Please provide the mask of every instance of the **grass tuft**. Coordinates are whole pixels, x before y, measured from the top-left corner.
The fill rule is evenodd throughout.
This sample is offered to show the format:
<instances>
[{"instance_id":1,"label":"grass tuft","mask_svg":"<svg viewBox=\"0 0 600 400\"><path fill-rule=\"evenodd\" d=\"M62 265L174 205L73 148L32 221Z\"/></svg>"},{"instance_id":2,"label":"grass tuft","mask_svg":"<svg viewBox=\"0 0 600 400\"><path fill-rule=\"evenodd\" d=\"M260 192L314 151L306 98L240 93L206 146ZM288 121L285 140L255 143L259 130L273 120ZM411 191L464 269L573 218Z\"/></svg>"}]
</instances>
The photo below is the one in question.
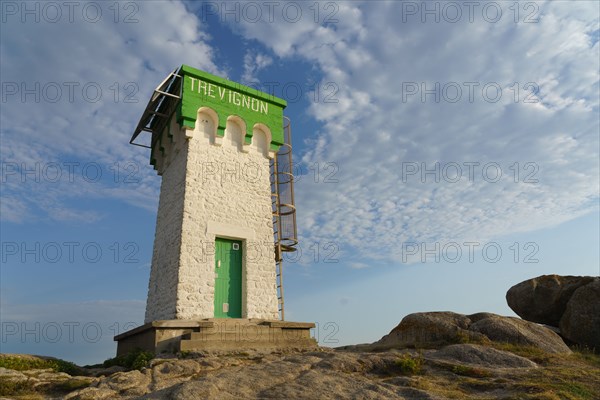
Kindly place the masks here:
<instances>
[{"instance_id":1,"label":"grass tuft","mask_svg":"<svg viewBox=\"0 0 600 400\"><path fill-rule=\"evenodd\" d=\"M114 366L120 366L125 368L129 370L140 370L144 368L148 367L150 360L154 359L154 354L150 352L141 349L137 349L133 351L124 355L113 358L107 360L103 362L103 367L108 368Z\"/></svg>"},{"instance_id":2,"label":"grass tuft","mask_svg":"<svg viewBox=\"0 0 600 400\"><path fill-rule=\"evenodd\" d=\"M395 368L403 375L415 375L423 373L423 364L424 362L422 356L414 357L409 354L402 354L394 363Z\"/></svg>"},{"instance_id":3,"label":"grass tuft","mask_svg":"<svg viewBox=\"0 0 600 400\"><path fill-rule=\"evenodd\" d=\"M30 394L34 393L31 388L31 384L26 381L16 381L6 377L0 377L0 396L18 396Z\"/></svg>"},{"instance_id":4,"label":"grass tuft","mask_svg":"<svg viewBox=\"0 0 600 400\"><path fill-rule=\"evenodd\" d=\"M476 378L486 378L492 376L492 375L489 371L479 368L469 366L459 365L452 365L449 369L453 374L464 376Z\"/></svg>"}]
</instances>

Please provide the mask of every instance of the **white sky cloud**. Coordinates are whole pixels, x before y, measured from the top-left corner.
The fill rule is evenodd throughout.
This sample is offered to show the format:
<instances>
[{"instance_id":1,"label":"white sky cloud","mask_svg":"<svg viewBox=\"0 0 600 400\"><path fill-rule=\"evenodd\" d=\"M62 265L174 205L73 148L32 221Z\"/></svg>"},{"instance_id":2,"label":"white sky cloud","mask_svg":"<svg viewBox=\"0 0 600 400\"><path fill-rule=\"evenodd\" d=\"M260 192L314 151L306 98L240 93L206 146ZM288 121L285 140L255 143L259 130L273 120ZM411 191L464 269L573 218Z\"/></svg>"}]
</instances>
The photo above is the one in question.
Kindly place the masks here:
<instances>
[{"instance_id":1,"label":"white sky cloud","mask_svg":"<svg viewBox=\"0 0 600 400\"><path fill-rule=\"evenodd\" d=\"M252 51L247 51L244 57L244 72L242 76L242 83L249 85L255 84L259 82L257 76L256 76L258 72L272 64L273 60L270 56L260 53L256 53Z\"/></svg>"},{"instance_id":2,"label":"white sky cloud","mask_svg":"<svg viewBox=\"0 0 600 400\"><path fill-rule=\"evenodd\" d=\"M332 241L360 251L362 256L380 258L379 245L385 244L394 259L401 244L410 241L486 240L491 237L552 226L598 208L598 42L592 34L598 30L597 3L584 2L568 9L562 3L538 2L534 10L538 23L515 22L507 7L501 20L492 24L477 11L471 23L466 14L456 23L421 22L422 15L409 13L402 2L340 2L316 15L306 4L301 18L293 23L281 10L274 13L275 22L243 22L233 27L248 39L256 39L281 58L300 57L320 67L323 85L334 84L334 102L312 103L309 113L324 125L302 160L323 170L318 180L302 179L297 190L302 236L306 241ZM28 168L61 160L63 172L59 183L7 176L3 186L3 220L20 221L45 213L61 220L96 220L102 216L93 210L68 209L67 201L83 197L119 199L153 211L159 184L147 166L147 153L123 144L129 136L149 93L138 92L142 82L160 82L165 72L183 62L218 74L202 18L193 15L180 3L157 2L152 8L142 3L131 24L106 18L98 23L27 24L27 30L16 17L1 28L12 40L2 44L3 84L42 88L39 103L32 94L4 95L2 119L2 160ZM89 182L84 173L66 176L64 161L77 162L84 153L86 162L97 162L107 178L116 164L134 163L136 182L114 186L103 181ZM243 80L256 83L258 73L273 63L273 56L248 48L244 58ZM441 173L441 182L420 173L438 165ZM444 174L458 165L463 176L458 182ZM499 172L503 175L498 182L490 182L485 172ZM334 171L337 183L324 183L323 178ZM61 49L35 38L50 37ZM52 101L57 89L62 91L58 101ZM92 100L98 87L103 94ZM105 43L94 48L90 43Z\"/></svg>"},{"instance_id":3,"label":"white sky cloud","mask_svg":"<svg viewBox=\"0 0 600 400\"><path fill-rule=\"evenodd\" d=\"M1 118L3 167L17 165L17 175L3 175L2 199L16 194L29 200L12 209L10 216L3 213L3 220L34 220L49 211L57 218L83 218L94 215L94 210L65 210L67 200L82 196L117 198L150 210L155 210L159 181L148 166L148 151L126 145L150 95L146 88L153 87L164 78L166 73L184 63L215 73L220 72L213 61L213 50L206 42L209 38L202 23L179 2L129 3L135 7L126 7L122 2L118 18L108 3L93 3L101 8L102 18L95 24L83 17L81 3L70 24L67 11L63 15L63 20L53 23L41 19L39 23L23 22L20 15L8 16L2 26L2 75L3 93ZM126 166L133 164L137 169L133 176L135 183L125 182L116 185L110 181L117 165ZM48 163L58 163L62 173L59 182L50 182L43 172ZM89 182L83 168L95 162L100 167L104 180ZM24 183L21 170L39 168L43 171L26 176ZM71 176L67 163L77 163ZM127 171L121 171L120 179L125 179ZM28 213L21 212L24 205L28 207ZM36 93L24 94L23 88Z\"/></svg>"},{"instance_id":4,"label":"white sky cloud","mask_svg":"<svg viewBox=\"0 0 600 400\"><path fill-rule=\"evenodd\" d=\"M456 23L422 23L420 17L403 14L403 2L341 2L336 17L338 23L319 28L309 17L294 24L286 23L243 24L244 35L257 39L281 57L301 57L318 65L324 75L322 83L334 82L339 89L336 103L312 103L311 114L325 125L313 148L302 157L308 165L336 163L338 184L303 178L296 189L301 232L305 242L337 241L344 248L357 249L363 257L397 259L403 242L486 240L506 234L539 229L564 222L598 208L598 72L599 46L591 34L598 29L598 3L579 2L576 9L569 9L561 2L537 2L534 11L539 23L524 23L521 13L517 24L506 6L501 20L492 24L476 12L473 24L466 17ZM443 173L449 162L461 166L463 177L458 182ZM430 174L423 184L420 172L425 168L432 169L439 161L441 178L438 184ZM418 166L417 174L403 176L403 167ZM437 82L439 100L424 91L434 89ZM470 180L466 163L472 163L475 175ZM491 183L496 172L502 172L501 180Z\"/></svg>"}]
</instances>

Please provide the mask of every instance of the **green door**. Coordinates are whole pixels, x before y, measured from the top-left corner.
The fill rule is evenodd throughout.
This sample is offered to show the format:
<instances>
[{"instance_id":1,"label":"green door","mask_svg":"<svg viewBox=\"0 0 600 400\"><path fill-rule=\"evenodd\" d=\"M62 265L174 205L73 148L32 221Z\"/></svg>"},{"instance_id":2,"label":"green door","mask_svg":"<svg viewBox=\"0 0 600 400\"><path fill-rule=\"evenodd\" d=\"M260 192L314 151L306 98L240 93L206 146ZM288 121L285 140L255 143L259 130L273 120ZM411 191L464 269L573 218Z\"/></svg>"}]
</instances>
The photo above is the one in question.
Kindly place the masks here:
<instances>
[{"instance_id":1,"label":"green door","mask_svg":"<svg viewBox=\"0 0 600 400\"><path fill-rule=\"evenodd\" d=\"M241 308L242 288L242 246L241 241L238 241L216 238L215 245L215 281L214 314L215 318L241 318L242 314Z\"/></svg>"}]
</instances>

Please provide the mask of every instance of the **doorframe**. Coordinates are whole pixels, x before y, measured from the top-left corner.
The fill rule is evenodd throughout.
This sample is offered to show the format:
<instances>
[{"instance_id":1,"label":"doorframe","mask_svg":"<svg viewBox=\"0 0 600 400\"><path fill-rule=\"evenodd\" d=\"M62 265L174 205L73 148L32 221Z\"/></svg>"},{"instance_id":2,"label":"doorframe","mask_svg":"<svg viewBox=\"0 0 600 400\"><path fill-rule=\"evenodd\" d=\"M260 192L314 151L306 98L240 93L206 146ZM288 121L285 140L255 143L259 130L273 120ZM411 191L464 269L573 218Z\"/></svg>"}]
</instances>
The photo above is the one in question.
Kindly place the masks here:
<instances>
[{"instance_id":1,"label":"doorframe","mask_svg":"<svg viewBox=\"0 0 600 400\"><path fill-rule=\"evenodd\" d=\"M241 268L241 291L240 295L241 305L241 313L240 318L245 318L245 315L247 315L246 308L246 284L245 286L246 278L245 266L246 262L246 241L238 238L226 237L222 235L214 236L214 248L215 250L214 257L216 257L216 243L217 239L221 239L233 241L241 242L241 246L240 251L242 251ZM215 315L215 310L214 306L216 294L216 285L213 292L213 318L218 318ZM215 270L215 258L213 258L213 273ZM216 282L216 278L213 274L213 281Z\"/></svg>"},{"instance_id":2,"label":"doorframe","mask_svg":"<svg viewBox=\"0 0 600 400\"><path fill-rule=\"evenodd\" d=\"M242 245L242 273L241 314L241 318L247 318L247 258L248 252L247 245L248 241L254 240L255 236L254 230L220 222L214 221L208 221L206 231L207 237L211 239L213 244L213 252L216 248L216 237L231 240L241 241ZM215 269L215 254L212 255L212 266L211 270L213 274L212 280L213 284L213 313L212 311L213 318L215 313L214 306L215 289L214 285L215 279L214 273Z\"/></svg>"}]
</instances>

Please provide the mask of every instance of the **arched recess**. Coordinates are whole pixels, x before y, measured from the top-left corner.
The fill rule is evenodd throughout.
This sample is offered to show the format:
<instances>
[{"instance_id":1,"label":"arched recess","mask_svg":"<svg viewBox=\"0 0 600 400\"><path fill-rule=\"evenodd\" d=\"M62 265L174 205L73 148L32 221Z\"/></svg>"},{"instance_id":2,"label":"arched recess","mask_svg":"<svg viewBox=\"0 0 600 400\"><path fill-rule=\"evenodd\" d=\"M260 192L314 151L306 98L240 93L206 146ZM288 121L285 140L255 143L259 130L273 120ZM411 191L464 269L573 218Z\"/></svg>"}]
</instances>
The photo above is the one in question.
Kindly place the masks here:
<instances>
[{"instance_id":1,"label":"arched recess","mask_svg":"<svg viewBox=\"0 0 600 400\"><path fill-rule=\"evenodd\" d=\"M246 124L244 120L240 117L236 115L231 115L227 117L224 139L227 143L229 143L236 147L238 151L244 151L243 147L246 130Z\"/></svg>"},{"instance_id":2,"label":"arched recess","mask_svg":"<svg viewBox=\"0 0 600 400\"><path fill-rule=\"evenodd\" d=\"M198 109L196 122L195 126L195 130L202 134L204 138L208 138L211 145L212 144L216 144L216 135L218 124L218 114L212 108L203 106Z\"/></svg>"},{"instance_id":3,"label":"arched recess","mask_svg":"<svg viewBox=\"0 0 600 400\"><path fill-rule=\"evenodd\" d=\"M268 158L272 158L274 156L270 150L270 146L272 135L270 129L265 125L261 123L256 123L253 127L252 143L251 146L261 153L264 157Z\"/></svg>"}]
</instances>

